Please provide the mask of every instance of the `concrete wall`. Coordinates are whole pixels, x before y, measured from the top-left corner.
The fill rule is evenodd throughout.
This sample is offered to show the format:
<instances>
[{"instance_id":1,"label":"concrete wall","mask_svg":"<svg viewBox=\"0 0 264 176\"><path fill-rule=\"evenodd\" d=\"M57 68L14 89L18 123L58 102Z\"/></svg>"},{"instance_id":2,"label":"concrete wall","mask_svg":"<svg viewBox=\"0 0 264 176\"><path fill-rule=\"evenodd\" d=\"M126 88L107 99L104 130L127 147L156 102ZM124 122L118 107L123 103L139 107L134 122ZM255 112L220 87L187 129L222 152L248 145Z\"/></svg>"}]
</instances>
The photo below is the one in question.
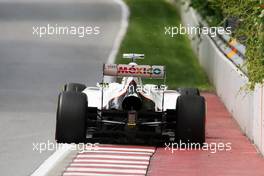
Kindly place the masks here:
<instances>
[{"instance_id":1,"label":"concrete wall","mask_svg":"<svg viewBox=\"0 0 264 176\"><path fill-rule=\"evenodd\" d=\"M212 40L208 35L201 35L200 40L197 36L193 35L189 36L191 40L192 46L194 50L198 56L200 63L206 72L211 82L215 87L218 95L222 100L226 107L233 116L240 126L243 132L248 136L261 152L264 156L264 91L263 86L258 85L255 90L250 92L246 90L246 85L248 82L247 76L242 73L218 48ZM187 3L183 4L178 3L178 7L181 13L183 22L185 26L198 26L199 22L201 19L197 13L193 9L189 7Z\"/></svg>"}]
</instances>

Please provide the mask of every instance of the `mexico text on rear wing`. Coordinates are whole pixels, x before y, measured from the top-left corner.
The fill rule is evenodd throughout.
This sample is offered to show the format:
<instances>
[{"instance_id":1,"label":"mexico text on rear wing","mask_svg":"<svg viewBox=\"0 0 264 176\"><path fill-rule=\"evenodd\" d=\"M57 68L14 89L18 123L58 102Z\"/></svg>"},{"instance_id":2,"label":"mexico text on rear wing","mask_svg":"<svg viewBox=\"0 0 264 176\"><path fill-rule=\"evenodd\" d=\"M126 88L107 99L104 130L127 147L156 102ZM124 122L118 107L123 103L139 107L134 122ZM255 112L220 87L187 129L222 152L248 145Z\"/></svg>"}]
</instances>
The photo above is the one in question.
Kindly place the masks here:
<instances>
[{"instance_id":1,"label":"mexico text on rear wing","mask_svg":"<svg viewBox=\"0 0 264 176\"><path fill-rule=\"evenodd\" d=\"M106 76L126 77L136 77L147 78L160 79L164 79L166 75L165 74L165 66L153 65L154 66L146 65L135 65L117 64L104 64L103 69L103 75Z\"/></svg>"}]
</instances>

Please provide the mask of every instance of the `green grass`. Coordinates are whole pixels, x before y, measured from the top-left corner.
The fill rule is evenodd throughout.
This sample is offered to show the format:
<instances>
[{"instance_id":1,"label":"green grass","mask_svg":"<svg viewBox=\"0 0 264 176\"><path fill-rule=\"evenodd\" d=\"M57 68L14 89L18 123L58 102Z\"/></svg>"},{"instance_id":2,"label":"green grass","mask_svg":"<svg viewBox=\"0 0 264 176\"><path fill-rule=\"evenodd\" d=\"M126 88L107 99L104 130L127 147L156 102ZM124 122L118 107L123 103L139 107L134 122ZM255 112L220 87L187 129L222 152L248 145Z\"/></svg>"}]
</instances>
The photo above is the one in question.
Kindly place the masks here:
<instances>
[{"instance_id":1,"label":"green grass","mask_svg":"<svg viewBox=\"0 0 264 176\"><path fill-rule=\"evenodd\" d=\"M173 89L177 87L197 87L202 90L211 90L213 89L206 75L200 66L196 57L191 48L189 38L184 35L178 35L173 38L165 34L164 26L179 26L180 22L180 18L178 13L175 8L164 0L125 0L125 1L130 9L130 19L127 33L120 47L116 62L119 63L128 63L129 60L122 59L122 53L145 53L145 60L136 62L139 64L145 64L156 65L158 64L166 66L167 76L167 80L166 84ZM148 80L147 82L156 83L156 80Z\"/></svg>"}]
</instances>

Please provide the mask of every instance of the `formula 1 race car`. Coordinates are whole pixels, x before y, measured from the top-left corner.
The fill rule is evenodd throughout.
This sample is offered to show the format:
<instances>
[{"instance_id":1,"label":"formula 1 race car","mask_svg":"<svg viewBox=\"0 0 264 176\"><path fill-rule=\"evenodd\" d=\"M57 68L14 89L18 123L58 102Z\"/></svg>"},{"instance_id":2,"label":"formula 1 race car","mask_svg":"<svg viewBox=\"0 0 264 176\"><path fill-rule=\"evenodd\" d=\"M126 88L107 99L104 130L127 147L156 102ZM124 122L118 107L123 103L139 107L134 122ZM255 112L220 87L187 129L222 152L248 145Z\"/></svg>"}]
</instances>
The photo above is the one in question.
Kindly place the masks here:
<instances>
[{"instance_id":1,"label":"formula 1 race car","mask_svg":"<svg viewBox=\"0 0 264 176\"><path fill-rule=\"evenodd\" d=\"M114 82L110 83L103 82L104 80L95 87L87 87L83 84L71 83L65 85L63 91L59 94L57 111L56 132L56 141L60 143L106 142L118 142L147 143L155 141L180 141L188 143L199 143L201 144L205 142L205 99L200 94L198 89L194 88L180 88L176 90L167 90L166 85L142 84L142 78L161 79L166 80L165 67L163 66L138 65L135 63L136 59L143 59L144 54L124 54L122 57L132 59L132 62L127 65L123 64L104 64L103 69L103 77L108 76L113 76L122 79L121 83Z\"/></svg>"}]
</instances>

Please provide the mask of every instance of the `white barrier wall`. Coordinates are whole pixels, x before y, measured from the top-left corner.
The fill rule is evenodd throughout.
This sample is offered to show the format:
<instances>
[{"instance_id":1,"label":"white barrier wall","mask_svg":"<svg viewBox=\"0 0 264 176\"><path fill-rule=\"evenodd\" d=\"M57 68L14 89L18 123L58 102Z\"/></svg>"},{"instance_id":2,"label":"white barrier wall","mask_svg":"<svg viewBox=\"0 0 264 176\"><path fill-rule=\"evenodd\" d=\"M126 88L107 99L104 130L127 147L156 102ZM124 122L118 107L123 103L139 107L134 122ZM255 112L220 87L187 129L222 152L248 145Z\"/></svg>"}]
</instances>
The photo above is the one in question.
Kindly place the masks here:
<instances>
[{"instance_id":1,"label":"white barrier wall","mask_svg":"<svg viewBox=\"0 0 264 176\"><path fill-rule=\"evenodd\" d=\"M218 95L221 99L229 111L233 116L240 126L242 131L248 136L261 152L264 156L264 91L263 86L257 86L255 90L250 92L246 90L246 85L248 82L248 78L229 60L225 56L217 47L212 40L208 35L201 35L201 40L194 35L193 36L189 36L191 40L192 46L194 50L198 56L200 63L206 72L211 82L215 87ZM198 26L200 18L192 8L188 7L187 3L183 4L178 4L179 9L181 13L183 22L185 26Z\"/></svg>"}]
</instances>

